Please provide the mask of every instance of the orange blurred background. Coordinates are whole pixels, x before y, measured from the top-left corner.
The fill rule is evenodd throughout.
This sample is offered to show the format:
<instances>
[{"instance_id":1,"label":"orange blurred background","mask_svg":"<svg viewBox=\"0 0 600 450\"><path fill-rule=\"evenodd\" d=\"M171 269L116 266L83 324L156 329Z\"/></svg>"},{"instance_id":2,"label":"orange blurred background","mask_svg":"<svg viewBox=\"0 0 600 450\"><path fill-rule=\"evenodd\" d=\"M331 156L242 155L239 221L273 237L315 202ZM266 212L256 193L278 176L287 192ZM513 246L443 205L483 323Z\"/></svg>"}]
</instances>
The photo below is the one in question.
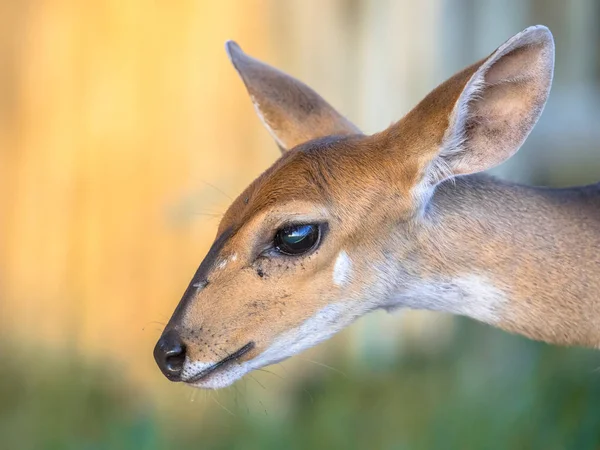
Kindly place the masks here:
<instances>
[{"instance_id":1,"label":"orange blurred background","mask_svg":"<svg viewBox=\"0 0 600 450\"><path fill-rule=\"evenodd\" d=\"M261 2L180 2L176 9L171 2L123 1L84 2L55 0L35 2L4 2L0 5L2 74L0 189L2 209L1 285L3 333L32 341L85 353L99 353L147 371L152 364L151 349L160 327L155 321L165 322L212 239L219 216L231 198L278 155L255 118L250 102L241 101L243 89L224 52L223 42L234 37L259 54L270 55Z\"/></svg>"},{"instance_id":2,"label":"orange blurred background","mask_svg":"<svg viewBox=\"0 0 600 450\"><path fill-rule=\"evenodd\" d=\"M358 20L359 5L343 1L319 2L237 1L180 1L177 6L165 1L110 1L86 2L57 0L45 1L4 2L0 5L2 74L1 87L0 173L2 214L1 283L3 334L38 345L114 360L139 376L159 376L150 354L155 340L212 240L221 214L236 195L280 154L256 116L244 88L225 55L224 44L229 38L238 41L249 53L310 81L344 112L360 119L361 94L349 95L360 75L347 70L353 49L343 40L353 33L342 21ZM418 99L419 92L390 109L389 121L399 117L403 104ZM412 7L416 18L423 7Z\"/></svg>"}]
</instances>

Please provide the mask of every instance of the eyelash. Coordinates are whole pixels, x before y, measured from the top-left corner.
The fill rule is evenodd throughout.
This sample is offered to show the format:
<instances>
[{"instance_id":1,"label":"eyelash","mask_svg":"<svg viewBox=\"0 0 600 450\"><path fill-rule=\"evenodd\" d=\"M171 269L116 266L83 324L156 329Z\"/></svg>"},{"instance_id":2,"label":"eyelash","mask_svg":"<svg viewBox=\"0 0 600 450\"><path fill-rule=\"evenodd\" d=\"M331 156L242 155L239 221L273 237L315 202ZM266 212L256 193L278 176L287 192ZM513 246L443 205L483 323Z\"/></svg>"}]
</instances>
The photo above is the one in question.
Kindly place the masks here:
<instances>
[{"instance_id":1,"label":"eyelash","mask_svg":"<svg viewBox=\"0 0 600 450\"><path fill-rule=\"evenodd\" d=\"M305 222L284 222L276 228L269 239L261 248L258 252L256 259L274 257L286 258L287 257L295 257L278 251L275 241L280 230L290 227L300 226L308 223ZM320 233L317 247L321 245L325 236L329 230L329 226L327 222L314 222L310 224L319 226L319 233Z\"/></svg>"}]
</instances>

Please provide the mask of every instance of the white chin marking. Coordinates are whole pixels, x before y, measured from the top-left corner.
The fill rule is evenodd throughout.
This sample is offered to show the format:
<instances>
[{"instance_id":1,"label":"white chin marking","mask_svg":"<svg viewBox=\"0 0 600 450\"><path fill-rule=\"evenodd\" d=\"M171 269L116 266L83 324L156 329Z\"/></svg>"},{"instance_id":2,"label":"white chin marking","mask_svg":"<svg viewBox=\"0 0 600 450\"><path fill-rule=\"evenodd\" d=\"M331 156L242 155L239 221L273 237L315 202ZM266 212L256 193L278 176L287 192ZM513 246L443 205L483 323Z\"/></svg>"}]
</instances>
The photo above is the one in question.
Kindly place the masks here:
<instances>
[{"instance_id":1,"label":"white chin marking","mask_svg":"<svg viewBox=\"0 0 600 450\"><path fill-rule=\"evenodd\" d=\"M334 265L333 276L333 280L334 284L338 286L342 286L346 284L350 277L352 270L352 262L348 255L345 251L341 251L338 255Z\"/></svg>"},{"instance_id":2,"label":"white chin marking","mask_svg":"<svg viewBox=\"0 0 600 450\"><path fill-rule=\"evenodd\" d=\"M220 389L231 385L236 381L244 376L249 370L245 367L245 363L232 363L221 370L217 369L215 373L211 374L205 378L190 384L192 386L205 389Z\"/></svg>"},{"instance_id":3,"label":"white chin marking","mask_svg":"<svg viewBox=\"0 0 600 450\"><path fill-rule=\"evenodd\" d=\"M216 361L207 362L191 361L186 357L182 377L182 381L192 386L207 389L217 389L229 386L244 375L248 370L243 367L243 364L235 363L229 364L221 370L217 369L215 372L200 380L192 382L185 381L192 379L204 370L214 365Z\"/></svg>"}]
</instances>

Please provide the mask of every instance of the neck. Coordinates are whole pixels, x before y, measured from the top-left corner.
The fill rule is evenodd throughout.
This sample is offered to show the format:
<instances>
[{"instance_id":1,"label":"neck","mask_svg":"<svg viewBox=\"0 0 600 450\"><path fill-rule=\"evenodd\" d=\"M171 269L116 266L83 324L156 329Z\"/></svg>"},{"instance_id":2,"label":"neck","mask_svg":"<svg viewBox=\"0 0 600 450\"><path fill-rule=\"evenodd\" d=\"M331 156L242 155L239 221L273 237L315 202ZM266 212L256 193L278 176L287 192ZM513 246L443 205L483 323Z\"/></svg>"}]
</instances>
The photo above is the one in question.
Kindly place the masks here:
<instances>
[{"instance_id":1,"label":"neck","mask_svg":"<svg viewBox=\"0 0 600 450\"><path fill-rule=\"evenodd\" d=\"M505 183L489 177L473 176L457 179L455 183L447 182L439 186L425 215L426 224L419 238L419 247L418 282L399 293L400 301L408 306L442 310L471 317L528 337L553 343L600 347L600 185L569 189L554 189L536 188Z\"/></svg>"}]
</instances>

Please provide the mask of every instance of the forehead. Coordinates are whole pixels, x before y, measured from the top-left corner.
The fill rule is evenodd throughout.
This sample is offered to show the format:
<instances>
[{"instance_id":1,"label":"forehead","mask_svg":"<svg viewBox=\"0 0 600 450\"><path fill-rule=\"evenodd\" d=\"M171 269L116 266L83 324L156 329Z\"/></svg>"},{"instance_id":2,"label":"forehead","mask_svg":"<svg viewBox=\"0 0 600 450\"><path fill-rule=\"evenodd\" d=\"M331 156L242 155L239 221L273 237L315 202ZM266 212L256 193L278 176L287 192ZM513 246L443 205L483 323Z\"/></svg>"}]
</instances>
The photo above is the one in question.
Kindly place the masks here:
<instances>
[{"instance_id":1,"label":"forehead","mask_svg":"<svg viewBox=\"0 0 600 450\"><path fill-rule=\"evenodd\" d=\"M271 207L282 201L329 202L335 193L334 186L341 181L346 171L342 168L348 164L344 162L357 152L360 147L359 139L330 137L309 142L287 152L253 182L245 190L233 203L226 212L219 226L219 235L224 230L237 228L251 217L262 211Z\"/></svg>"}]
</instances>

